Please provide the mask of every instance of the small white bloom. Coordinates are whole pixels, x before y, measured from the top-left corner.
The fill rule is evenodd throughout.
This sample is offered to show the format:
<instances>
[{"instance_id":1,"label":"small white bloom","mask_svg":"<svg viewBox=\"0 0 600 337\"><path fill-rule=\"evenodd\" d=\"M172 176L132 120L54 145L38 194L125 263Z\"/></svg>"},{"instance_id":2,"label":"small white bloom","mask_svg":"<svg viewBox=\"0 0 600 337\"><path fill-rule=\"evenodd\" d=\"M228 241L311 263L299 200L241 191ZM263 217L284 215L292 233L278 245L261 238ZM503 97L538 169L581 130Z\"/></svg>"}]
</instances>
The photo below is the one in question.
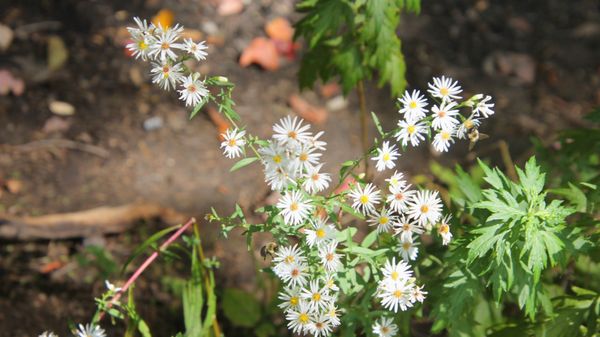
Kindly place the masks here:
<instances>
[{"instance_id":1,"label":"small white bloom","mask_svg":"<svg viewBox=\"0 0 600 337\"><path fill-rule=\"evenodd\" d=\"M339 288L336 284L334 278L335 273L329 273L325 272L327 273L320 278L323 282L326 289L333 292L338 292Z\"/></svg>"},{"instance_id":2,"label":"small white bloom","mask_svg":"<svg viewBox=\"0 0 600 337\"><path fill-rule=\"evenodd\" d=\"M389 232L393 225L396 220L396 216L391 215L391 212L384 207L383 207L381 211L377 214L373 214L373 215L368 221L370 226L377 226L376 230L378 233Z\"/></svg>"},{"instance_id":3,"label":"small white bloom","mask_svg":"<svg viewBox=\"0 0 600 337\"><path fill-rule=\"evenodd\" d=\"M452 234L450 231L450 223L451 215L446 215L441 221L438 228L438 232L441 236L443 241L442 244L447 246L450 242L452 238Z\"/></svg>"},{"instance_id":4,"label":"small white bloom","mask_svg":"<svg viewBox=\"0 0 600 337\"><path fill-rule=\"evenodd\" d=\"M315 313L325 309L329 305L330 299L327 289L324 287L320 287L318 280L313 280L309 282L309 289L303 289L301 295L303 300L307 302L311 311Z\"/></svg>"},{"instance_id":5,"label":"small white bloom","mask_svg":"<svg viewBox=\"0 0 600 337\"><path fill-rule=\"evenodd\" d=\"M457 81L453 81L453 79L449 77L442 76L441 78L437 77L433 77L433 83L428 83L429 90L428 91L433 97L437 97L442 99L443 101L447 101L451 99L460 99L461 97L457 95L462 92L462 90Z\"/></svg>"},{"instance_id":6,"label":"small white bloom","mask_svg":"<svg viewBox=\"0 0 600 337\"><path fill-rule=\"evenodd\" d=\"M484 118L488 118L490 116L494 114L493 108L495 104L490 102L491 103L487 103L492 99L492 97L488 95L482 100L476 104L473 110L473 115L478 116L481 114Z\"/></svg>"},{"instance_id":7,"label":"small white bloom","mask_svg":"<svg viewBox=\"0 0 600 337\"><path fill-rule=\"evenodd\" d=\"M381 300L382 306L391 311L396 313L399 309L404 311L413 305L410 299L412 293L412 289L411 284L404 282L385 282L380 284L379 291L377 295Z\"/></svg>"},{"instance_id":8,"label":"small white bloom","mask_svg":"<svg viewBox=\"0 0 600 337\"><path fill-rule=\"evenodd\" d=\"M285 311L292 310L298 307L301 300L300 293L300 287L295 287L291 288L286 286L281 293L280 291L278 298L283 302L277 306Z\"/></svg>"},{"instance_id":9,"label":"small white bloom","mask_svg":"<svg viewBox=\"0 0 600 337\"><path fill-rule=\"evenodd\" d=\"M198 43L193 42L192 39L185 39L184 42L183 50L192 55L198 61L206 59L207 53L205 50L208 48L204 41L202 41Z\"/></svg>"},{"instance_id":10,"label":"small white bloom","mask_svg":"<svg viewBox=\"0 0 600 337\"><path fill-rule=\"evenodd\" d=\"M458 115L458 111L459 110L455 109L457 103L453 101L447 102L443 101L440 105L434 105L432 108L432 112L434 116L432 123L433 128L437 130L444 129L451 129L455 127L455 125L459 124L459 120L454 117Z\"/></svg>"},{"instance_id":11,"label":"small white bloom","mask_svg":"<svg viewBox=\"0 0 600 337\"><path fill-rule=\"evenodd\" d=\"M145 34L131 34L132 36L133 42L126 44L126 48L131 51L133 56L137 59L140 58L145 61L148 59L149 46L154 43L153 37L149 35Z\"/></svg>"},{"instance_id":12,"label":"small white bloom","mask_svg":"<svg viewBox=\"0 0 600 337\"><path fill-rule=\"evenodd\" d=\"M322 154L314 151L316 151L316 149L308 144L303 144L298 147L294 157L293 164L296 170L300 173L307 171L311 168L319 163L319 159Z\"/></svg>"},{"instance_id":13,"label":"small white bloom","mask_svg":"<svg viewBox=\"0 0 600 337\"><path fill-rule=\"evenodd\" d=\"M37 337L58 337L58 335L53 332L49 331L46 331L44 332Z\"/></svg>"},{"instance_id":14,"label":"small white bloom","mask_svg":"<svg viewBox=\"0 0 600 337\"><path fill-rule=\"evenodd\" d=\"M313 208L309 201L305 201L303 194L299 191L292 191L286 193L280 200L277 204L277 206L281 211L280 213L284 218L285 223L293 226L301 224L307 217L309 215Z\"/></svg>"},{"instance_id":15,"label":"small white bloom","mask_svg":"<svg viewBox=\"0 0 600 337\"><path fill-rule=\"evenodd\" d=\"M336 241L332 241L332 242L319 248L319 256L324 267L327 272L334 272L338 270L341 265L340 256L339 254L336 254L336 249L338 244Z\"/></svg>"},{"instance_id":16,"label":"small white bloom","mask_svg":"<svg viewBox=\"0 0 600 337\"><path fill-rule=\"evenodd\" d=\"M410 142L411 146L418 146L421 141L425 140L425 136L428 132L428 127L424 122L420 122L407 120L401 120L397 123L400 129L395 136L397 140L402 143L402 146L406 146Z\"/></svg>"},{"instance_id":17,"label":"small white bloom","mask_svg":"<svg viewBox=\"0 0 600 337\"><path fill-rule=\"evenodd\" d=\"M157 60L161 60L161 62L166 62L167 59L176 60L177 56L173 49L183 49L184 45L175 42L179 39L179 36L184 28L178 25L172 28L171 27L163 28L159 24L157 29L158 33L155 37L155 39L150 46L149 56Z\"/></svg>"},{"instance_id":18,"label":"small white bloom","mask_svg":"<svg viewBox=\"0 0 600 337\"><path fill-rule=\"evenodd\" d=\"M265 171L265 179L266 183L270 186L272 190L282 191L288 187L295 185L295 178L294 173L286 170L286 167L275 167L271 169L267 167Z\"/></svg>"},{"instance_id":19,"label":"small white bloom","mask_svg":"<svg viewBox=\"0 0 600 337\"><path fill-rule=\"evenodd\" d=\"M407 201L417 192L408 189L412 186L410 184L405 186L398 185L394 186L390 185L389 190L390 194L387 197L387 202L390 203L390 209L394 210L395 212L400 213L406 211L407 207Z\"/></svg>"},{"instance_id":20,"label":"small white bloom","mask_svg":"<svg viewBox=\"0 0 600 337\"><path fill-rule=\"evenodd\" d=\"M391 283L392 282L404 282L412 277L412 272L409 265L404 261L399 261L397 264L394 257L391 262L387 259L385 265L382 270L382 273L385 279L389 279Z\"/></svg>"},{"instance_id":21,"label":"small white bloom","mask_svg":"<svg viewBox=\"0 0 600 337\"><path fill-rule=\"evenodd\" d=\"M413 239L413 234L423 234L423 229L416 225L416 221L411 221L408 217L402 216L399 221L395 225L395 234L400 236L400 241L408 241Z\"/></svg>"},{"instance_id":22,"label":"small white bloom","mask_svg":"<svg viewBox=\"0 0 600 337\"><path fill-rule=\"evenodd\" d=\"M466 139L468 134L469 133L471 129L476 128L479 126L481 122L479 118L473 118L473 116L472 116L467 119L466 119L461 123L456 132L456 134L457 138L462 139Z\"/></svg>"},{"instance_id":23,"label":"small white bloom","mask_svg":"<svg viewBox=\"0 0 600 337\"><path fill-rule=\"evenodd\" d=\"M308 327L310 323L312 318L312 314L309 310L309 305L305 301L301 301L299 305L294 309L287 312L286 318L289 322L288 323L288 328L295 334L299 334L304 333L308 331Z\"/></svg>"},{"instance_id":24,"label":"small white bloom","mask_svg":"<svg viewBox=\"0 0 600 337\"><path fill-rule=\"evenodd\" d=\"M325 148L327 144L327 143L318 139L324 134L324 131L320 131L315 135L309 138L308 143L309 144L313 147L319 150L324 151L327 149Z\"/></svg>"},{"instance_id":25,"label":"small white bloom","mask_svg":"<svg viewBox=\"0 0 600 337\"><path fill-rule=\"evenodd\" d=\"M454 143L453 135L455 133L453 129L442 129L442 130L438 132L435 136L433 141L432 144L435 150L439 152L447 152L452 144Z\"/></svg>"},{"instance_id":26,"label":"small white bloom","mask_svg":"<svg viewBox=\"0 0 600 337\"><path fill-rule=\"evenodd\" d=\"M183 77L182 72L181 64L179 63L172 65L168 62L159 63L153 62L153 67L151 70L151 74L154 74L152 82L158 84L158 86L165 90L169 90L176 87L177 83L181 81Z\"/></svg>"},{"instance_id":27,"label":"small white bloom","mask_svg":"<svg viewBox=\"0 0 600 337\"><path fill-rule=\"evenodd\" d=\"M293 145L300 144L307 142L311 140L311 133L307 131L310 127L310 125L302 125L303 120L296 117L286 116L280 120L279 124L274 124L273 129L274 133L273 138L277 140L283 144L289 144Z\"/></svg>"},{"instance_id":28,"label":"small white bloom","mask_svg":"<svg viewBox=\"0 0 600 337\"><path fill-rule=\"evenodd\" d=\"M422 119L426 116L426 112L425 108L428 104L425 96L421 94L419 90L413 90L411 94L406 91L401 99L398 99L403 106L399 112L403 114L405 119L412 121L417 121Z\"/></svg>"},{"instance_id":29,"label":"small white bloom","mask_svg":"<svg viewBox=\"0 0 600 337\"><path fill-rule=\"evenodd\" d=\"M374 334L375 334L379 337L392 337L396 335L398 331L397 325L393 323L393 319L390 318L383 317L375 323L372 330Z\"/></svg>"},{"instance_id":30,"label":"small white bloom","mask_svg":"<svg viewBox=\"0 0 600 337\"><path fill-rule=\"evenodd\" d=\"M154 28L151 24L151 28L150 30L146 19L142 20L138 17L133 18L137 25L137 27L128 27L127 29L128 31L133 37L145 35L150 35L150 31Z\"/></svg>"},{"instance_id":31,"label":"small white bloom","mask_svg":"<svg viewBox=\"0 0 600 337\"><path fill-rule=\"evenodd\" d=\"M428 292L422 290L423 286L417 286L415 285L412 289L412 291L410 297L411 302L417 302L417 301L422 303L424 301L425 297L428 293Z\"/></svg>"},{"instance_id":32,"label":"small white bloom","mask_svg":"<svg viewBox=\"0 0 600 337\"><path fill-rule=\"evenodd\" d=\"M299 286L304 286L307 281L306 277L308 276L308 269L306 265L302 263L293 263L280 268L282 269L280 277L284 282L288 284L288 286L294 287Z\"/></svg>"},{"instance_id":33,"label":"small white bloom","mask_svg":"<svg viewBox=\"0 0 600 337\"><path fill-rule=\"evenodd\" d=\"M315 337L328 336L332 331L332 327L330 321L326 315L322 314L320 315L315 315L313 319L308 326L308 332L312 334Z\"/></svg>"},{"instance_id":34,"label":"small white bloom","mask_svg":"<svg viewBox=\"0 0 600 337\"><path fill-rule=\"evenodd\" d=\"M104 330L99 326L92 324L86 324L85 326L81 324L78 325L78 330L76 331L77 337L106 337L106 335L105 330Z\"/></svg>"},{"instance_id":35,"label":"small white bloom","mask_svg":"<svg viewBox=\"0 0 600 337\"><path fill-rule=\"evenodd\" d=\"M378 155L372 158L372 160L377 161L376 165L377 171L381 171L395 167L395 161L400 155L397 150L395 145L389 146L389 141L384 141L381 149L378 149Z\"/></svg>"},{"instance_id":36,"label":"small white bloom","mask_svg":"<svg viewBox=\"0 0 600 337\"><path fill-rule=\"evenodd\" d=\"M400 247L399 245L400 251L400 253L402 257L405 261L412 261L416 260L418 253L418 249L419 248L415 247L419 245L412 237L406 240L401 240Z\"/></svg>"},{"instance_id":37,"label":"small white bloom","mask_svg":"<svg viewBox=\"0 0 600 337\"><path fill-rule=\"evenodd\" d=\"M312 194L323 191L328 188L331 178L329 173L321 173L320 170L323 164L319 164L308 168L305 176L305 180L303 184L303 188L309 193Z\"/></svg>"},{"instance_id":38,"label":"small white bloom","mask_svg":"<svg viewBox=\"0 0 600 337\"><path fill-rule=\"evenodd\" d=\"M389 188L398 186L403 187L406 185L406 180L404 180L404 176L402 172L395 171L393 175L389 178L385 180L390 186L391 187Z\"/></svg>"},{"instance_id":39,"label":"small white bloom","mask_svg":"<svg viewBox=\"0 0 600 337\"><path fill-rule=\"evenodd\" d=\"M298 246L294 245L295 246L282 246L278 249L273 258L273 263L275 263L274 271L277 276L281 278L284 273L287 273L287 269L294 264L303 263L306 259L302 254Z\"/></svg>"},{"instance_id":40,"label":"small white bloom","mask_svg":"<svg viewBox=\"0 0 600 337\"><path fill-rule=\"evenodd\" d=\"M326 313L328 319L332 326L335 327L340 326L341 322L339 318L339 313L337 308L334 303L330 303L327 308Z\"/></svg>"},{"instance_id":41,"label":"small white bloom","mask_svg":"<svg viewBox=\"0 0 600 337\"><path fill-rule=\"evenodd\" d=\"M246 142L244 138L246 132L243 130L238 130L237 128L232 130L231 129L227 129L225 134L221 134L224 140L221 144L221 148L224 148L224 155L230 159L239 157L243 152L243 147L245 146Z\"/></svg>"},{"instance_id":42,"label":"small white bloom","mask_svg":"<svg viewBox=\"0 0 600 337\"><path fill-rule=\"evenodd\" d=\"M426 190L422 191L418 191L408 202L408 216L418 221L419 225L424 226L428 224L435 224L441 216L442 205L438 195L438 191L429 191Z\"/></svg>"},{"instance_id":43,"label":"small white bloom","mask_svg":"<svg viewBox=\"0 0 600 337\"><path fill-rule=\"evenodd\" d=\"M105 280L105 285L108 291L109 291L113 293L117 293L121 291L123 289L119 287L117 287L109 281L107 280Z\"/></svg>"},{"instance_id":44,"label":"small white bloom","mask_svg":"<svg viewBox=\"0 0 600 337\"><path fill-rule=\"evenodd\" d=\"M335 237L337 233L336 229L331 225L327 223L327 219L319 218L316 220L310 220L311 225L313 229L305 229L304 231L307 236L306 239L309 246L311 247L315 245L320 246L327 243Z\"/></svg>"},{"instance_id":45,"label":"small white bloom","mask_svg":"<svg viewBox=\"0 0 600 337\"><path fill-rule=\"evenodd\" d=\"M354 199L353 208L359 212L366 215L375 212L375 205L379 203L381 199L380 196L380 191L376 190L374 186L370 183L363 188L362 188L357 184L355 188L349 193L349 196Z\"/></svg>"},{"instance_id":46,"label":"small white bloom","mask_svg":"<svg viewBox=\"0 0 600 337\"><path fill-rule=\"evenodd\" d=\"M180 93L180 99L184 101L187 106L195 106L206 97L207 97L209 93L202 81L198 80L197 78L199 74L191 74L187 77L184 77L181 84L182 89L177 91Z\"/></svg>"}]
</instances>

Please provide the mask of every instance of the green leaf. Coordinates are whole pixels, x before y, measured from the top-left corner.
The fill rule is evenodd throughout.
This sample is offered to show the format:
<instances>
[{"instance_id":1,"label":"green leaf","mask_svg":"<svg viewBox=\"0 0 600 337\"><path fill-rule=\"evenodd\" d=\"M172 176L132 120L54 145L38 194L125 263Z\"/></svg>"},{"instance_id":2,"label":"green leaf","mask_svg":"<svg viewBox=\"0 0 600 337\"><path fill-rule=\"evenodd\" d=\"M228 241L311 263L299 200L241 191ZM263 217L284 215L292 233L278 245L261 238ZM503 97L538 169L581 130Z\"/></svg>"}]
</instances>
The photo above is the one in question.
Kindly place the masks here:
<instances>
[{"instance_id":1,"label":"green leaf","mask_svg":"<svg viewBox=\"0 0 600 337\"><path fill-rule=\"evenodd\" d=\"M378 118L374 112L371 112L371 115L375 125L378 131L381 136L384 136L384 133L382 127Z\"/></svg>"},{"instance_id":2,"label":"green leaf","mask_svg":"<svg viewBox=\"0 0 600 337\"><path fill-rule=\"evenodd\" d=\"M242 159L235 164L231 167L230 172L232 172L244 167L258 160L260 158L256 157L249 157Z\"/></svg>"},{"instance_id":3,"label":"green leaf","mask_svg":"<svg viewBox=\"0 0 600 337\"><path fill-rule=\"evenodd\" d=\"M123 274L130 263L149 247L154 244L163 237L172 232L180 228L182 225L177 225L175 226L169 227L159 231L151 236L140 245L134 251L124 264L121 270L121 274Z\"/></svg>"},{"instance_id":4,"label":"green leaf","mask_svg":"<svg viewBox=\"0 0 600 337\"><path fill-rule=\"evenodd\" d=\"M373 230L364 238L361 244L362 247L369 247L377 240L378 234L376 230Z\"/></svg>"},{"instance_id":5,"label":"green leaf","mask_svg":"<svg viewBox=\"0 0 600 337\"><path fill-rule=\"evenodd\" d=\"M197 115L202 108L208 101L208 97L205 97L197 104L196 105L191 112L190 115L189 119L191 120L192 119Z\"/></svg>"},{"instance_id":6,"label":"green leaf","mask_svg":"<svg viewBox=\"0 0 600 337\"><path fill-rule=\"evenodd\" d=\"M223 295L222 305L223 311L225 315L234 325L242 327L250 328L256 325L260 319L261 311L260 305L256 299L250 294L238 289L232 288L226 288Z\"/></svg>"}]
</instances>

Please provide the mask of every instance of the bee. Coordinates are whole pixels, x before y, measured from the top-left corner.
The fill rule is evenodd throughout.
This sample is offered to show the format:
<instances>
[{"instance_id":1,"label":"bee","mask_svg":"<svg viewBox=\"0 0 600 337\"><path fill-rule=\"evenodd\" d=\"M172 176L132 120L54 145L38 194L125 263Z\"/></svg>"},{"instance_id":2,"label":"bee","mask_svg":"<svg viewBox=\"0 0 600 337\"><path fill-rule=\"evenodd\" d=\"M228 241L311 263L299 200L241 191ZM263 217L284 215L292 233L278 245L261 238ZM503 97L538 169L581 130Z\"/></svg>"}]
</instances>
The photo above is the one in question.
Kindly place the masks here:
<instances>
[{"instance_id":1,"label":"bee","mask_svg":"<svg viewBox=\"0 0 600 337\"><path fill-rule=\"evenodd\" d=\"M272 259L274 255L275 254L278 247L278 244L274 242L269 242L261 248L260 253L260 254L266 261L267 256L270 256Z\"/></svg>"},{"instance_id":2,"label":"bee","mask_svg":"<svg viewBox=\"0 0 600 337\"><path fill-rule=\"evenodd\" d=\"M479 132L477 128L475 126L470 132L469 130L468 137L470 142L469 145L469 151L471 151L477 142L484 139L489 138L489 136L485 134Z\"/></svg>"}]
</instances>

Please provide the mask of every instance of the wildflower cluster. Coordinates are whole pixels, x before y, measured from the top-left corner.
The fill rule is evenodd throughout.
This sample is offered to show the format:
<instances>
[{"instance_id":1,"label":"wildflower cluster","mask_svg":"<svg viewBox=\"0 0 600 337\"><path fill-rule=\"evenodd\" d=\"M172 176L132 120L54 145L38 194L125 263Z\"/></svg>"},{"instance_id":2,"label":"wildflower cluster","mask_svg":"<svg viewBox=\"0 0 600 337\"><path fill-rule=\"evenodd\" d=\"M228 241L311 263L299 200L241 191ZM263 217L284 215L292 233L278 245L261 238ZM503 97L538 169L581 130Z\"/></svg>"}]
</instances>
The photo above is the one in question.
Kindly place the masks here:
<instances>
[{"instance_id":1,"label":"wildflower cluster","mask_svg":"<svg viewBox=\"0 0 600 337\"><path fill-rule=\"evenodd\" d=\"M200 73L189 71L183 62L193 57L196 61L205 60L207 55L206 51L207 47L204 41L197 43L188 38L182 40L183 27L177 24L173 27L164 27L152 24L148 25L146 21L136 17L135 21L138 27L127 28L133 41L126 46L136 59L148 60L151 64L152 81L164 90L169 90L179 88L180 99L185 102L186 106L195 106L208 96L209 94L204 82L200 78Z\"/></svg>"}]
</instances>

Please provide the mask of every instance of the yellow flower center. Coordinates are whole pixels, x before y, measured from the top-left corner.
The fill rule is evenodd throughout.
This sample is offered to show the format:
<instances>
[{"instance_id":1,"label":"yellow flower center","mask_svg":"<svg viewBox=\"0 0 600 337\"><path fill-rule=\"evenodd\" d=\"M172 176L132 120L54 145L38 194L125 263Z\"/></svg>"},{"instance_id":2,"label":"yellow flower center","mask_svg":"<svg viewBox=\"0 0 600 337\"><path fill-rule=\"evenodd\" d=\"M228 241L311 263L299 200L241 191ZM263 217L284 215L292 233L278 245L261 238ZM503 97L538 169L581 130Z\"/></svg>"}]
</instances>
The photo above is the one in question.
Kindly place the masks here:
<instances>
[{"instance_id":1,"label":"yellow flower center","mask_svg":"<svg viewBox=\"0 0 600 337\"><path fill-rule=\"evenodd\" d=\"M446 112L442 110L438 112L437 115L439 118L442 118L446 116Z\"/></svg>"},{"instance_id":2,"label":"yellow flower center","mask_svg":"<svg viewBox=\"0 0 600 337\"><path fill-rule=\"evenodd\" d=\"M232 147L236 146L236 140L234 139L230 139L228 142L228 146Z\"/></svg>"},{"instance_id":3,"label":"yellow flower center","mask_svg":"<svg viewBox=\"0 0 600 337\"><path fill-rule=\"evenodd\" d=\"M411 135L416 131L416 127L414 125L410 125L407 127L407 131L409 135Z\"/></svg>"},{"instance_id":4,"label":"yellow flower center","mask_svg":"<svg viewBox=\"0 0 600 337\"><path fill-rule=\"evenodd\" d=\"M169 43L165 42L161 44L161 48L164 50L169 49L170 47Z\"/></svg>"},{"instance_id":5,"label":"yellow flower center","mask_svg":"<svg viewBox=\"0 0 600 337\"><path fill-rule=\"evenodd\" d=\"M320 174L313 174L311 177L312 180L314 181L318 181L320 176L318 175Z\"/></svg>"},{"instance_id":6,"label":"yellow flower center","mask_svg":"<svg viewBox=\"0 0 600 337\"><path fill-rule=\"evenodd\" d=\"M312 300L316 302L316 301L320 301L321 297L320 293L314 293L312 296Z\"/></svg>"},{"instance_id":7,"label":"yellow flower center","mask_svg":"<svg viewBox=\"0 0 600 337\"><path fill-rule=\"evenodd\" d=\"M415 109L417 107L417 103L415 101L411 101L409 105L409 106L411 109Z\"/></svg>"},{"instance_id":8,"label":"yellow flower center","mask_svg":"<svg viewBox=\"0 0 600 337\"><path fill-rule=\"evenodd\" d=\"M324 229L320 228L321 229L316 230L316 236L321 239L325 237L326 234Z\"/></svg>"},{"instance_id":9,"label":"yellow flower center","mask_svg":"<svg viewBox=\"0 0 600 337\"><path fill-rule=\"evenodd\" d=\"M383 335L388 334L390 330L389 329L387 326L383 326L382 328L381 326L381 331Z\"/></svg>"},{"instance_id":10,"label":"yellow flower center","mask_svg":"<svg viewBox=\"0 0 600 337\"><path fill-rule=\"evenodd\" d=\"M450 133L448 132L442 131L440 135L443 140L449 140L450 138Z\"/></svg>"},{"instance_id":11,"label":"yellow flower center","mask_svg":"<svg viewBox=\"0 0 600 337\"><path fill-rule=\"evenodd\" d=\"M334 258L334 254L330 253L329 252L326 256L326 260L328 261L332 261Z\"/></svg>"},{"instance_id":12,"label":"yellow flower center","mask_svg":"<svg viewBox=\"0 0 600 337\"><path fill-rule=\"evenodd\" d=\"M276 155L273 157L273 161L277 164L281 163L282 161L282 159L280 155Z\"/></svg>"},{"instance_id":13,"label":"yellow flower center","mask_svg":"<svg viewBox=\"0 0 600 337\"><path fill-rule=\"evenodd\" d=\"M449 231L449 226L446 224L441 224L441 225L439 229L439 233L443 234L447 234Z\"/></svg>"},{"instance_id":14,"label":"yellow flower center","mask_svg":"<svg viewBox=\"0 0 600 337\"><path fill-rule=\"evenodd\" d=\"M467 129L471 129L474 125L473 121L469 119L468 119L464 121L464 125Z\"/></svg>"},{"instance_id":15,"label":"yellow flower center","mask_svg":"<svg viewBox=\"0 0 600 337\"><path fill-rule=\"evenodd\" d=\"M384 153L382 157L383 161L389 161L390 159L390 154L388 153Z\"/></svg>"},{"instance_id":16,"label":"yellow flower center","mask_svg":"<svg viewBox=\"0 0 600 337\"><path fill-rule=\"evenodd\" d=\"M295 259L294 256L290 255L286 257L285 257L284 261L289 264L294 262Z\"/></svg>"},{"instance_id":17,"label":"yellow flower center","mask_svg":"<svg viewBox=\"0 0 600 337\"><path fill-rule=\"evenodd\" d=\"M407 250L412 247L410 246L413 245L409 242L404 242L402 245L402 246L404 250Z\"/></svg>"},{"instance_id":18,"label":"yellow flower center","mask_svg":"<svg viewBox=\"0 0 600 337\"><path fill-rule=\"evenodd\" d=\"M368 203L369 199L367 195L361 195L359 199L360 203L364 205Z\"/></svg>"},{"instance_id":19,"label":"yellow flower center","mask_svg":"<svg viewBox=\"0 0 600 337\"><path fill-rule=\"evenodd\" d=\"M168 74L170 70L170 67L168 65L164 65L162 69L162 71L165 75L169 75Z\"/></svg>"},{"instance_id":20,"label":"yellow flower center","mask_svg":"<svg viewBox=\"0 0 600 337\"><path fill-rule=\"evenodd\" d=\"M429 211L429 207L426 205L422 205L420 208L421 213L427 213Z\"/></svg>"},{"instance_id":21,"label":"yellow flower center","mask_svg":"<svg viewBox=\"0 0 600 337\"><path fill-rule=\"evenodd\" d=\"M393 292L393 295L394 297L399 299L400 298L403 296L403 292L401 290L397 290Z\"/></svg>"},{"instance_id":22,"label":"yellow flower center","mask_svg":"<svg viewBox=\"0 0 600 337\"><path fill-rule=\"evenodd\" d=\"M301 313L299 316L298 320L303 324L307 324L309 321L309 316L305 313Z\"/></svg>"},{"instance_id":23,"label":"yellow flower center","mask_svg":"<svg viewBox=\"0 0 600 337\"><path fill-rule=\"evenodd\" d=\"M410 225L409 223L405 223L404 225L403 223L403 229L404 231L408 231L410 229Z\"/></svg>"},{"instance_id":24,"label":"yellow flower center","mask_svg":"<svg viewBox=\"0 0 600 337\"><path fill-rule=\"evenodd\" d=\"M388 223L389 222L389 218L385 216L383 216L379 218L379 223L380 225L384 225Z\"/></svg>"},{"instance_id":25,"label":"yellow flower center","mask_svg":"<svg viewBox=\"0 0 600 337\"><path fill-rule=\"evenodd\" d=\"M294 131L290 131L288 134L288 137L294 139L296 139L297 135L298 134Z\"/></svg>"},{"instance_id":26,"label":"yellow flower center","mask_svg":"<svg viewBox=\"0 0 600 337\"><path fill-rule=\"evenodd\" d=\"M448 88L444 87L442 87L441 89L440 87L440 92L442 96L446 96L450 93L449 92Z\"/></svg>"},{"instance_id":27,"label":"yellow flower center","mask_svg":"<svg viewBox=\"0 0 600 337\"><path fill-rule=\"evenodd\" d=\"M144 40L138 42L138 46L140 50L145 50L149 47L148 46L145 42Z\"/></svg>"},{"instance_id":28,"label":"yellow flower center","mask_svg":"<svg viewBox=\"0 0 600 337\"><path fill-rule=\"evenodd\" d=\"M306 161L308 158L308 154L306 153L301 153L299 157L299 160L302 161Z\"/></svg>"},{"instance_id":29,"label":"yellow flower center","mask_svg":"<svg viewBox=\"0 0 600 337\"><path fill-rule=\"evenodd\" d=\"M390 276L393 280L397 280L399 276L398 272L394 271L393 271Z\"/></svg>"},{"instance_id":30,"label":"yellow flower center","mask_svg":"<svg viewBox=\"0 0 600 337\"><path fill-rule=\"evenodd\" d=\"M295 297L291 297L289 303L290 301L290 305L295 307L296 306L298 305L299 301L298 297L294 296Z\"/></svg>"},{"instance_id":31,"label":"yellow flower center","mask_svg":"<svg viewBox=\"0 0 600 337\"><path fill-rule=\"evenodd\" d=\"M290 205L290 210L292 211L296 211L300 208L299 207L298 203L294 202L293 201Z\"/></svg>"}]
</instances>

